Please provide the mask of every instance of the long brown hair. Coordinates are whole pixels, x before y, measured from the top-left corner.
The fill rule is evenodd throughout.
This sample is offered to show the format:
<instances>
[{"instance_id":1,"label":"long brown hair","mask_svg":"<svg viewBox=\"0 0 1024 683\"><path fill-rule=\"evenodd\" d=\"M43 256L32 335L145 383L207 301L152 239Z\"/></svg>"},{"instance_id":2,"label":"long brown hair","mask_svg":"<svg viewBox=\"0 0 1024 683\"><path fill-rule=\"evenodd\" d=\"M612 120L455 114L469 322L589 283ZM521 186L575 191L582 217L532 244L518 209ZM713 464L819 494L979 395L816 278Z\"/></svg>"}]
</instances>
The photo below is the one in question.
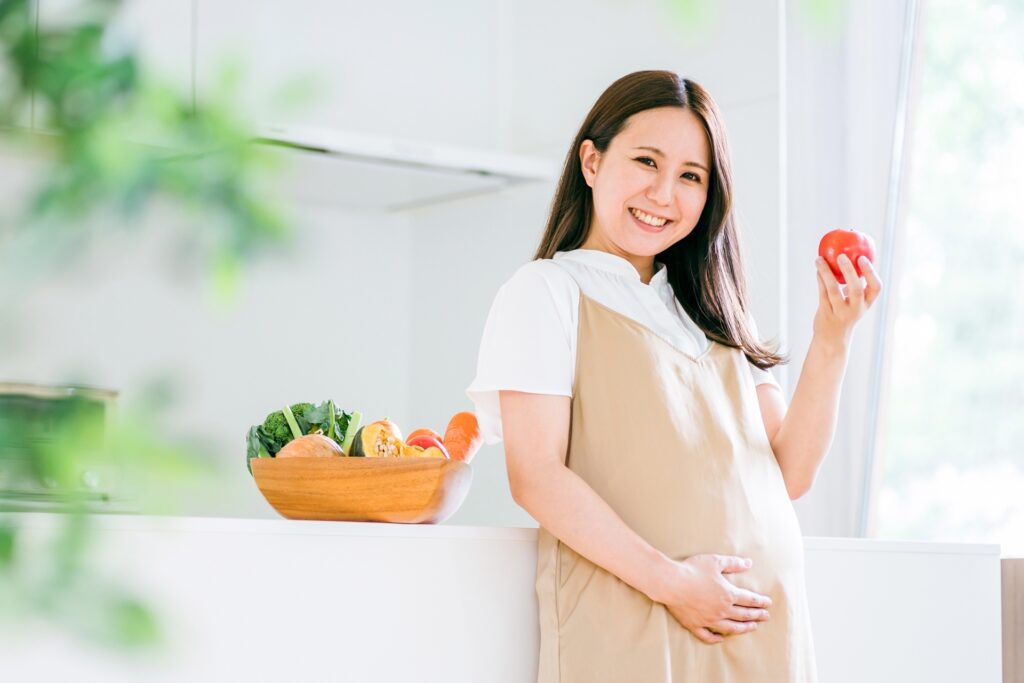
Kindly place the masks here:
<instances>
[{"instance_id":1,"label":"long brown hair","mask_svg":"<svg viewBox=\"0 0 1024 683\"><path fill-rule=\"evenodd\" d=\"M556 252L576 249L584 243L592 219L593 207L592 191L583 176L579 151L584 140L590 139L602 155L633 114L658 107L673 106L689 109L702 120L712 154L707 199L699 221L691 233L656 256L656 260L665 265L669 282L683 308L709 339L743 351L753 364L763 369L790 362L788 356L758 340L747 321L748 305L746 277L732 205L732 174L729 150L724 127L717 105L703 87L670 71L646 70L629 74L615 81L598 99L584 120L569 150L552 204L548 223L534 259L551 258Z\"/></svg>"}]
</instances>

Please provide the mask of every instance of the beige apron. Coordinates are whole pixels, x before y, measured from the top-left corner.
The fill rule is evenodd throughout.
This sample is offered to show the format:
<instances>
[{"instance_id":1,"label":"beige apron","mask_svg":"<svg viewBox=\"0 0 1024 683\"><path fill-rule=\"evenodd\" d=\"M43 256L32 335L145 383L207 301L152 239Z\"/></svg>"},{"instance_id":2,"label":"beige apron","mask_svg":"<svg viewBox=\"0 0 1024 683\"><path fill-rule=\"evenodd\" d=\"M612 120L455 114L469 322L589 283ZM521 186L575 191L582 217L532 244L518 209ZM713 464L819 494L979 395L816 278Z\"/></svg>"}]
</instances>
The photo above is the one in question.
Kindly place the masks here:
<instances>
[{"instance_id":1,"label":"beige apron","mask_svg":"<svg viewBox=\"0 0 1024 683\"><path fill-rule=\"evenodd\" d=\"M770 619L750 633L728 636L719 644L704 644L679 624L666 608L572 550L542 527L539 531L536 586L540 632L539 683L657 683L689 681L697 683L814 683L816 670L805 590L803 544L798 522L762 422L754 384L742 351L714 342L698 359L683 353L647 327L581 294L567 466L585 480L635 532L675 561L695 554L712 553L752 557L752 569L724 575L734 584L771 597Z\"/></svg>"}]
</instances>

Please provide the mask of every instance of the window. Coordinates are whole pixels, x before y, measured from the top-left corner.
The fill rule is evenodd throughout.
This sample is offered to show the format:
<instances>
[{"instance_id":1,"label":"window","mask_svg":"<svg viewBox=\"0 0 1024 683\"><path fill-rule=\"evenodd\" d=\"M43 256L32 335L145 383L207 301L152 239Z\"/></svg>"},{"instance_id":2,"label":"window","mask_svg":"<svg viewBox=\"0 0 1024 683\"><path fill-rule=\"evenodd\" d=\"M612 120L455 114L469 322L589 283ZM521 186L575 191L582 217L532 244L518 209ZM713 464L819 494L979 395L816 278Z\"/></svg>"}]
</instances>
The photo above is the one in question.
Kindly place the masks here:
<instances>
[{"instance_id":1,"label":"window","mask_svg":"<svg viewBox=\"0 0 1024 683\"><path fill-rule=\"evenodd\" d=\"M1024 3L992 0L932 0L923 7L919 80L907 130L909 161L906 222L898 242L892 289L895 325L890 334L887 391L879 421L880 491L873 502L876 537L944 541L999 542L1005 555L1024 555L1024 264L1024 39Z\"/></svg>"}]
</instances>

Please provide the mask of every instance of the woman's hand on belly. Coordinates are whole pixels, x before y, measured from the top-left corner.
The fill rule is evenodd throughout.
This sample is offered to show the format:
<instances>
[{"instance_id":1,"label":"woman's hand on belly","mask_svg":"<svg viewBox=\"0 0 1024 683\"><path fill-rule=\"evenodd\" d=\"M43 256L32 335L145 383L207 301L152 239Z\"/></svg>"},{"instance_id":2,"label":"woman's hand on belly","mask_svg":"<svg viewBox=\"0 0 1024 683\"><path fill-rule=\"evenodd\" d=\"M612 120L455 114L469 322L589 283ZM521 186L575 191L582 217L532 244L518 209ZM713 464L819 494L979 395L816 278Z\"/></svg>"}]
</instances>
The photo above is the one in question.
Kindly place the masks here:
<instances>
[{"instance_id":1,"label":"woman's hand on belly","mask_svg":"<svg viewBox=\"0 0 1024 683\"><path fill-rule=\"evenodd\" d=\"M683 561L676 561L664 589L662 602L675 619L701 641L710 644L722 642L725 636L747 633L756 629L759 622L769 619L768 607L772 605L770 597L736 586L726 579L722 574L743 571L749 568L744 558L728 555L703 554L692 556Z\"/></svg>"}]
</instances>

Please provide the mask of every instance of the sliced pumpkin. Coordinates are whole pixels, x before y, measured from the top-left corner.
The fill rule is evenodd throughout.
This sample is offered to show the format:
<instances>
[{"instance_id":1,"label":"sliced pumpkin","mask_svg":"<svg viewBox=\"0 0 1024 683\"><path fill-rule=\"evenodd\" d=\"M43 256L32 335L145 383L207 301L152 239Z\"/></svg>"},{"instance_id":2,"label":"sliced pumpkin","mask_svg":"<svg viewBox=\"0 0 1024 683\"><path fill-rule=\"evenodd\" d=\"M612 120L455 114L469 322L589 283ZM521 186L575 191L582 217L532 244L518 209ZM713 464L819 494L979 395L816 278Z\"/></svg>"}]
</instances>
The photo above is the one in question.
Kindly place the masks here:
<instances>
[{"instance_id":1,"label":"sliced pumpkin","mask_svg":"<svg viewBox=\"0 0 1024 683\"><path fill-rule=\"evenodd\" d=\"M360 428L357 432L353 441L351 456L356 457L402 457L405 444L391 430L386 424L374 423Z\"/></svg>"}]
</instances>

